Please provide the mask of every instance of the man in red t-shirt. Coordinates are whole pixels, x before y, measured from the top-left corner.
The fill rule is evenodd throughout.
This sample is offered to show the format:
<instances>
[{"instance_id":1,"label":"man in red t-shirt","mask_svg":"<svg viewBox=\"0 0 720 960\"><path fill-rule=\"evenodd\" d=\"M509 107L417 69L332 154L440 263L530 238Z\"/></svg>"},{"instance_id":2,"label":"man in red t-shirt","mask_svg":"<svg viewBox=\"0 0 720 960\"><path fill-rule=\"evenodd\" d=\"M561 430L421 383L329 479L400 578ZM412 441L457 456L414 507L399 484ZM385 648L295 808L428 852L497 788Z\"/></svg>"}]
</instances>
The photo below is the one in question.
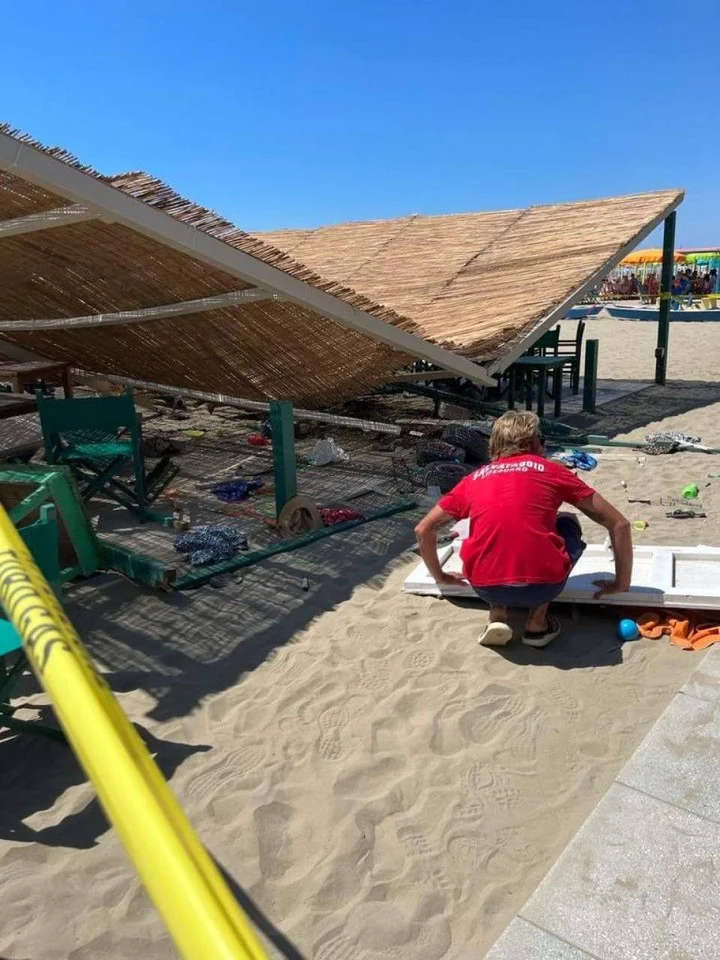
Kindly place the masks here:
<instances>
[{"instance_id":1,"label":"man in red t-shirt","mask_svg":"<svg viewBox=\"0 0 720 960\"><path fill-rule=\"evenodd\" d=\"M432 509L416 528L420 553L431 575L441 584L450 585L467 579L480 597L490 605L489 624L478 641L486 645L504 645L512 639L512 631L507 622L507 608L529 608L523 640L529 646L544 647L561 632L558 619L548 616L548 605L560 595L572 569L585 548L579 522L573 514L557 514L562 503L570 504L609 531L615 558L615 581L597 581L597 596L628 591L631 582L633 554L630 524L617 510L567 468L546 458L539 420L534 413L509 411L495 422L490 441L491 462L464 479ZM437 528L449 520L470 519L469 535L462 545L463 574L445 574L437 557Z\"/></svg>"}]
</instances>

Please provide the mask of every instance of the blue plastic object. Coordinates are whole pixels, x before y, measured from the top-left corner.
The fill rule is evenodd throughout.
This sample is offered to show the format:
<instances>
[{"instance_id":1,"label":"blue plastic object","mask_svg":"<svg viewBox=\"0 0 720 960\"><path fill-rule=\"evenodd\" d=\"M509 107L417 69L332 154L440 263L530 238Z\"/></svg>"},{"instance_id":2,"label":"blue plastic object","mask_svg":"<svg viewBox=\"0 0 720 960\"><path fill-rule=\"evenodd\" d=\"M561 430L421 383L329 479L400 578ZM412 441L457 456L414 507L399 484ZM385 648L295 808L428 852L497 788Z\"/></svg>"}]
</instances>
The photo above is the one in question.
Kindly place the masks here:
<instances>
[{"instance_id":1,"label":"blue plastic object","mask_svg":"<svg viewBox=\"0 0 720 960\"><path fill-rule=\"evenodd\" d=\"M639 627L636 622L630 619L622 619L618 625L618 635L621 640L627 641L636 640L640 635Z\"/></svg>"},{"instance_id":2,"label":"blue plastic object","mask_svg":"<svg viewBox=\"0 0 720 960\"><path fill-rule=\"evenodd\" d=\"M597 459L585 451L573 450L560 456L558 459L571 469L578 469L584 471L591 471L597 467Z\"/></svg>"}]
</instances>

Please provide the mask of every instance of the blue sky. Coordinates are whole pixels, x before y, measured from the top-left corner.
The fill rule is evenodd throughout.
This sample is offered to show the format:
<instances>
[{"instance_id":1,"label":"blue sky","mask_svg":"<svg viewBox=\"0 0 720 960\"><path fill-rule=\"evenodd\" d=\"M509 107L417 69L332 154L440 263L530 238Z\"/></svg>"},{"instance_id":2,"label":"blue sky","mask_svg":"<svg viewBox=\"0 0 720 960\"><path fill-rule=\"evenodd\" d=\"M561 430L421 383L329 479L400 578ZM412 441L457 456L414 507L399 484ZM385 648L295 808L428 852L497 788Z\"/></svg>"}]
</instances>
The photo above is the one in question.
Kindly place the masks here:
<instances>
[{"instance_id":1,"label":"blue sky","mask_svg":"<svg viewBox=\"0 0 720 960\"><path fill-rule=\"evenodd\" d=\"M502 208L679 186L689 192L677 218L680 245L720 244L720 125L718 118L720 58L701 42L705 28L717 39L716 20L708 9L687 12L676 3L557 0L490 4L479 0L325 0L246 2L238 0L95 2L36 0L32 3L3 5L4 44L0 65L0 118L48 143L63 145L104 172L143 168L170 182L179 192L215 209L248 230L402 215Z\"/></svg>"}]
</instances>

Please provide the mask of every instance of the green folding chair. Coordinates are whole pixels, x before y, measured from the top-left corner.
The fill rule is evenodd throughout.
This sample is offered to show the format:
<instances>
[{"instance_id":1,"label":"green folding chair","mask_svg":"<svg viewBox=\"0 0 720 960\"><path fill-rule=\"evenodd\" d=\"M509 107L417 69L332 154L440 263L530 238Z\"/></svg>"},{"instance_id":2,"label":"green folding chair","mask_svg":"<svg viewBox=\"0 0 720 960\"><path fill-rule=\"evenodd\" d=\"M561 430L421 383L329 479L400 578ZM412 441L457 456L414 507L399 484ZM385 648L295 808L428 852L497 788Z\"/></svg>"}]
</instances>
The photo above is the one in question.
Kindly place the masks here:
<instances>
[{"instance_id":1,"label":"green folding chair","mask_svg":"<svg viewBox=\"0 0 720 960\"><path fill-rule=\"evenodd\" d=\"M0 607L0 730L6 728L35 734L66 743L65 736L60 729L37 722L20 719L14 716L15 708L11 704L11 692L29 665L23 647L22 639L11 622L7 620ZM60 565L58 545L58 528L54 504L41 506L39 520L17 530L33 556L38 567L58 597L60 597Z\"/></svg>"},{"instance_id":2,"label":"green folding chair","mask_svg":"<svg viewBox=\"0 0 720 960\"><path fill-rule=\"evenodd\" d=\"M135 409L132 392L129 388L120 396L60 399L36 397L47 463L69 465L78 481L83 501L102 495L135 512L141 520L155 519L148 508L178 471L167 456L161 459L150 473L146 472L142 446L141 419ZM119 475L124 471L129 472L130 467L134 478L130 482Z\"/></svg>"}]
</instances>

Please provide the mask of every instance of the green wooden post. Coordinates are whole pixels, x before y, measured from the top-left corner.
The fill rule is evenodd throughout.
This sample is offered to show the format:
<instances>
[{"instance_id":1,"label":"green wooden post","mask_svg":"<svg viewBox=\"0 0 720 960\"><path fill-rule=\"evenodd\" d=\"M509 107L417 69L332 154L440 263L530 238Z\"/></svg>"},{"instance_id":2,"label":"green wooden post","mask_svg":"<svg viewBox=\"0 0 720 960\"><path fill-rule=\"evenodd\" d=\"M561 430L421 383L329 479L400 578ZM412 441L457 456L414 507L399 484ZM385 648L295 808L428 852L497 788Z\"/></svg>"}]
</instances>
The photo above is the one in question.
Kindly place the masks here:
<instances>
[{"instance_id":1,"label":"green wooden post","mask_svg":"<svg viewBox=\"0 0 720 960\"><path fill-rule=\"evenodd\" d=\"M292 403L287 401L271 402L270 411L270 417L272 436L276 513L277 518L286 503L297 495L297 478L295 452L293 413Z\"/></svg>"},{"instance_id":2,"label":"green wooden post","mask_svg":"<svg viewBox=\"0 0 720 960\"><path fill-rule=\"evenodd\" d=\"M674 262L674 253L676 214L673 210L664 221L663 250L659 304L657 347L655 352L656 364L655 383L664 386L666 382L671 296Z\"/></svg>"},{"instance_id":3,"label":"green wooden post","mask_svg":"<svg viewBox=\"0 0 720 960\"><path fill-rule=\"evenodd\" d=\"M597 374L598 364L598 340L587 340L586 349L583 390L583 406L582 408L584 412L595 413L596 407Z\"/></svg>"}]
</instances>

